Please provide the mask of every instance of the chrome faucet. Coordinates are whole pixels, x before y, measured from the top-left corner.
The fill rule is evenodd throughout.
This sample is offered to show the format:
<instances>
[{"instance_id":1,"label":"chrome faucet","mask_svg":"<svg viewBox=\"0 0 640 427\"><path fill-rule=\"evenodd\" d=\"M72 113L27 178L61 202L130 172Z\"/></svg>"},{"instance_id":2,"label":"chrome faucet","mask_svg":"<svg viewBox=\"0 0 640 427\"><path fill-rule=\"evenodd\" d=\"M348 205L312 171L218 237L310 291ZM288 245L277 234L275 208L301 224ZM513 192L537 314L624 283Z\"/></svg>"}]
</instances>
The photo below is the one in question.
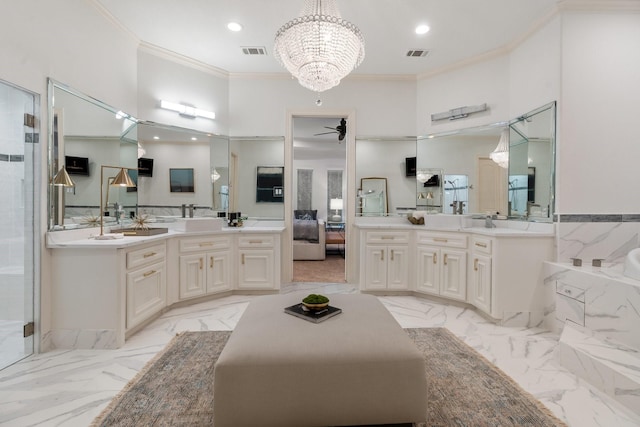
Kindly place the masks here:
<instances>
[{"instance_id":1,"label":"chrome faucet","mask_svg":"<svg viewBox=\"0 0 640 427\"><path fill-rule=\"evenodd\" d=\"M485 218L485 228L495 228L496 226L493 222L494 219L497 219L497 215L495 215L487 214Z\"/></svg>"}]
</instances>

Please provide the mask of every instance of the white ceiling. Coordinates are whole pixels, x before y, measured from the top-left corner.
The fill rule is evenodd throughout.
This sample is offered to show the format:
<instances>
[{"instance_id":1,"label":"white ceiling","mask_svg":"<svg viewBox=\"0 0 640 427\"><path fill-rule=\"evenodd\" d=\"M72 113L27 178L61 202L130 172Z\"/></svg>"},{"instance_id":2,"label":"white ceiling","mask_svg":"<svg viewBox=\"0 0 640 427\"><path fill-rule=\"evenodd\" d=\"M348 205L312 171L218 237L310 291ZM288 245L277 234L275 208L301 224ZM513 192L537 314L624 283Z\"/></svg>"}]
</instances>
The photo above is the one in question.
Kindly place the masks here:
<instances>
[{"instance_id":1,"label":"white ceiling","mask_svg":"<svg viewBox=\"0 0 640 427\"><path fill-rule=\"evenodd\" d=\"M343 18L358 26L365 37L365 58L354 74L415 75L436 72L452 65L511 45L525 35L554 10L557 0L337 0ZM286 72L273 56L274 35L283 24L299 15L304 0L95 0L140 41L183 55L230 73L275 73ZM267 56L248 56L241 53L244 46L261 46L266 48ZM424 58L408 58L405 53L411 49L426 49L431 52ZM419 36L414 33L414 27L424 22L432 28L427 34ZM225 25L231 21L236 21L245 27L238 33L230 32Z\"/></svg>"},{"instance_id":2,"label":"white ceiling","mask_svg":"<svg viewBox=\"0 0 640 427\"><path fill-rule=\"evenodd\" d=\"M338 6L343 19L350 21L360 29L365 39L365 60L352 74L414 76L434 73L486 54L511 47L552 13L558 0L338 0ZM191 58L227 73L287 73L273 55L273 43L276 32L285 23L299 15L305 0L94 0L141 42ZM314 137L313 133L319 133L327 126L336 127L340 118L296 118L294 129L295 157L304 159L344 157L344 144L339 144L335 134ZM250 56L243 54L242 47L265 47L267 56ZM426 49L430 53L425 57L407 57L406 52L412 49ZM236 33L229 31L226 26L231 20L243 25L243 31ZM425 35L416 35L414 29L419 24L428 24L431 30Z\"/></svg>"}]
</instances>

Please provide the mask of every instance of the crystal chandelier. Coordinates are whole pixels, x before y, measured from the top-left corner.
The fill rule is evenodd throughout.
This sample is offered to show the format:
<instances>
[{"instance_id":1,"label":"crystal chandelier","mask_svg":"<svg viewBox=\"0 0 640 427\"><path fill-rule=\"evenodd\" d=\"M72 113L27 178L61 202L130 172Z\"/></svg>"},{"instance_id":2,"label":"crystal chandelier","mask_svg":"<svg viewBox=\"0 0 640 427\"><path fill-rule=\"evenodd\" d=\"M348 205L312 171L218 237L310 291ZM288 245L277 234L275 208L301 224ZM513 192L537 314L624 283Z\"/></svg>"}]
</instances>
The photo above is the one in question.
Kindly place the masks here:
<instances>
[{"instance_id":1,"label":"crystal chandelier","mask_svg":"<svg viewBox=\"0 0 640 427\"><path fill-rule=\"evenodd\" d=\"M329 89L339 84L341 80L360 64L364 58L364 39L359 29L351 23L342 19L335 0L305 0L305 4L300 16L284 24L276 33L274 51L277 59L299 82L302 86L316 92L321 92Z\"/></svg>"},{"instance_id":2,"label":"crystal chandelier","mask_svg":"<svg viewBox=\"0 0 640 427\"><path fill-rule=\"evenodd\" d=\"M503 168L507 168L509 161L509 129L503 129L500 137L499 142L496 148L489 156L493 161Z\"/></svg>"}]
</instances>

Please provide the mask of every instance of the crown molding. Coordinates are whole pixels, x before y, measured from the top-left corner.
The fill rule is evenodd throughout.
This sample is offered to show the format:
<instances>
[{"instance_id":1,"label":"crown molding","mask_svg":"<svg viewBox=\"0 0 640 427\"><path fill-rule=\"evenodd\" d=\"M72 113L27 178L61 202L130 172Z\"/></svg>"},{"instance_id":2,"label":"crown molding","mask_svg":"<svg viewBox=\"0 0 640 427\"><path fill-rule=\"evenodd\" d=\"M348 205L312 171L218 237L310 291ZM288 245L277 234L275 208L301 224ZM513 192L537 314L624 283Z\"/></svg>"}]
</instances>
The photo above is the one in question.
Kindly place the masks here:
<instances>
[{"instance_id":1,"label":"crown molding","mask_svg":"<svg viewBox=\"0 0 640 427\"><path fill-rule=\"evenodd\" d=\"M201 71L220 78L229 78L230 74L225 70L205 63L184 55L165 49L153 44L142 41L139 44L139 50L170 61Z\"/></svg>"},{"instance_id":2,"label":"crown molding","mask_svg":"<svg viewBox=\"0 0 640 427\"><path fill-rule=\"evenodd\" d=\"M97 0L84 0L92 7L101 15L111 24L127 36L133 41L138 45L141 41L134 33L125 26L117 19Z\"/></svg>"},{"instance_id":3,"label":"crown molding","mask_svg":"<svg viewBox=\"0 0 640 427\"><path fill-rule=\"evenodd\" d=\"M342 79L342 81L407 81L414 82L417 80L417 76L413 74L362 74L352 73ZM274 73L229 73L228 75L230 79L277 79L296 80L291 74L283 72L278 72Z\"/></svg>"},{"instance_id":4,"label":"crown molding","mask_svg":"<svg viewBox=\"0 0 640 427\"><path fill-rule=\"evenodd\" d=\"M640 13L640 0L560 0L557 7L561 11L597 12L633 12Z\"/></svg>"}]
</instances>

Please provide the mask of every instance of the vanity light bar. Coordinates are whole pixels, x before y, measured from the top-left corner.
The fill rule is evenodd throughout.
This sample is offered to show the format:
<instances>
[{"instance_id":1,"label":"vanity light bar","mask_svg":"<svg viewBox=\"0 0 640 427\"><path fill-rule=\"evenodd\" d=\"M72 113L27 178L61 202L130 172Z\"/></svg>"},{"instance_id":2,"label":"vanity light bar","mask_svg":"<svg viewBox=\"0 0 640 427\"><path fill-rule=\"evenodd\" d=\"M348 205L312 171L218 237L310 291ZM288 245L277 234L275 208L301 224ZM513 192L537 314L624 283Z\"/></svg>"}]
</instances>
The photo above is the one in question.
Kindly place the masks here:
<instances>
[{"instance_id":1,"label":"vanity light bar","mask_svg":"<svg viewBox=\"0 0 640 427\"><path fill-rule=\"evenodd\" d=\"M160 106L161 108L177 112L181 115L193 118L198 117L202 117L210 119L215 119L215 112L211 112L206 110L199 109L194 107L163 100L160 100Z\"/></svg>"},{"instance_id":2,"label":"vanity light bar","mask_svg":"<svg viewBox=\"0 0 640 427\"><path fill-rule=\"evenodd\" d=\"M486 103L481 105L471 106L466 106L457 108L444 112L431 114L431 121L447 120L454 120L467 117L470 114L486 111L488 109Z\"/></svg>"}]
</instances>

